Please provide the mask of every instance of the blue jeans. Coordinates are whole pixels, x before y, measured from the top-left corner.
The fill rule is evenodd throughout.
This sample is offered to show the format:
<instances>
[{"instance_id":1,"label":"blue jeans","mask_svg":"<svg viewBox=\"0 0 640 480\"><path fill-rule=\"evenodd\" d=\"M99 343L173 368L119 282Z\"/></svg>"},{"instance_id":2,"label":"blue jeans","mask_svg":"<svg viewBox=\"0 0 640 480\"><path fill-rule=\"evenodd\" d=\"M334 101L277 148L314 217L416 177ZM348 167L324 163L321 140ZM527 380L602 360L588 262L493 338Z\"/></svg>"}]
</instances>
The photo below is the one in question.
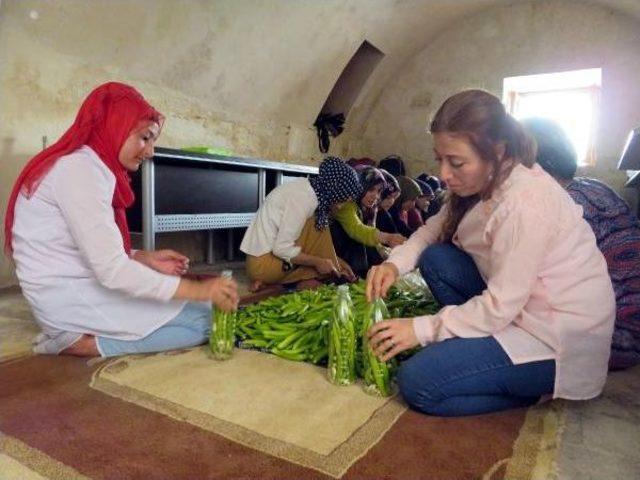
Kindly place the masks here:
<instances>
[{"instance_id":1,"label":"blue jeans","mask_svg":"<svg viewBox=\"0 0 640 480\"><path fill-rule=\"evenodd\" d=\"M401 394L412 408L427 414L442 416L457 416L487 413L535 404L541 396L553 392L555 377L555 360L547 360L514 365L500 344L491 336L477 338L455 338L428 345L401 365L398 375L398 382ZM436 244L425 249L419 260L420 271L438 301L444 305L464 303L472 297L481 293L486 287L471 257L451 244Z\"/></svg>"},{"instance_id":2,"label":"blue jeans","mask_svg":"<svg viewBox=\"0 0 640 480\"><path fill-rule=\"evenodd\" d=\"M142 339L130 341L121 340L104 337L96 337L97 348L103 357L109 357L121 355L157 352L191 347L203 344L208 341L212 321L211 317L212 311L210 306L200 303L187 303L176 317Z\"/></svg>"}]
</instances>

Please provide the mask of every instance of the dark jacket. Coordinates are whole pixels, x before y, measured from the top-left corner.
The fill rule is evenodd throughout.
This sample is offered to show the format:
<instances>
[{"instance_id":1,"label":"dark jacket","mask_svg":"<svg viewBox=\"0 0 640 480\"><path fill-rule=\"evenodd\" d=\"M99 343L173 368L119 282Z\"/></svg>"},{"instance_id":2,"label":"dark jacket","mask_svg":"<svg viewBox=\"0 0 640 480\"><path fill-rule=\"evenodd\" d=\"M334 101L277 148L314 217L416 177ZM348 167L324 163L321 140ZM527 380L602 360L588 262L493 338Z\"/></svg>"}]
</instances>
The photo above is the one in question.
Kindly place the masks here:
<instances>
[{"instance_id":1,"label":"dark jacket","mask_svg":"<svg viewBox=\"0 0 640 480\"><path fill-rule=\"evenodd\" d=\"M413 231L409 226L407 222L402 219L400 205L394 205L389 211L394 224L396 225L397 232L408 238L412 235Z\"/></svg>"},{"instance_id":2,"label":"dark jacket","mask_svg":"<svg viewBox=\"0 0 640 480\"><path fill-rule=\"evenodd\" d=\"M382 232L391 233L398 233L398 230L392 217L390 213L385 210L380 208L377 213L376 222L376 228Z\"/></svg>"}]
</instances>

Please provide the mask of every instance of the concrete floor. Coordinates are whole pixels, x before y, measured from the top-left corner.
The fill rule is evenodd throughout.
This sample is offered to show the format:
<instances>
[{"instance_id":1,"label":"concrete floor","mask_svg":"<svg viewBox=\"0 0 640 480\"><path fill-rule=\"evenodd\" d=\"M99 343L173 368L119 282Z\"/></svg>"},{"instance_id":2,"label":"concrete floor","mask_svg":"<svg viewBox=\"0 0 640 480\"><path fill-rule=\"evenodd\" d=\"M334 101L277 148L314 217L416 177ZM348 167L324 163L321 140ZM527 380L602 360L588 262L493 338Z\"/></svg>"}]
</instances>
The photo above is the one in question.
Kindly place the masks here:
<instances>
[{"instance_id":1,"label":"concrete floor","mask_svg":"<svg viewBox=\"0 0 640 480\"><path fill-rule=\"evenodd\" d=\"M557 461L560 479L593 480L627 480L640 479L640 365L625 371L610 373L603 394L596 399L585 402L567 402L565 425Z\"/></svg>"},{"instance_id":2,"label":"concrete floor","mask_svg":"<svg viewBox=\"0 0 640 480\"><path fill-rule=\"evenodd\" d=\"M610 373L603 396L587 402L564 402L566 406L565 426L561 435L559 452L556 459L557 475L531 477L536 479L585 480L625 480L640 479L640 366L626 371ZM29 352L31 340L38 331L25 300L17 288L0 290L0 360ZM238 270L233 274L239 283L241 292L246 292L247 280L242 271ZM206 271L206 267L202 267L199 272Z\"/></svg>"}]
</instances>

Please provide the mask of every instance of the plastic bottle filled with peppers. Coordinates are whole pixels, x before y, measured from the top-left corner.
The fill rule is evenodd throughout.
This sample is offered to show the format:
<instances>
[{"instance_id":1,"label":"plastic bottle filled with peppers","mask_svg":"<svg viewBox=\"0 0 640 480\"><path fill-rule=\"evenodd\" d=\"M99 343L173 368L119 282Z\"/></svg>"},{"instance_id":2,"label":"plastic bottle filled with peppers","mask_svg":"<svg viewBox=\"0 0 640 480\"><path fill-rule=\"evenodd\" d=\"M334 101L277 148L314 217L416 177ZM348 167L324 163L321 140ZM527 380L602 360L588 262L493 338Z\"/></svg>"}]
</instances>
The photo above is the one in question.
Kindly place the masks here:
<instances>
[{"instance_id":1,"label":"plastic bottle filled with peppers","mask_svg":"<svg viewBox=\"0 0 640 480\"><path fill-rule=\"evenodd\" d=\"M209 345L212 357L218 360L224 360L228 359L232 356L235 340L236 312L226 312L212 308L212 326L209 341ZM224 278L232 278L232 270L224 270L221 275Z\"/></svg>"},{"instance_id":2,"label":"plastic bottle filled with peppers","mask_svg":"<svg viewBox=\"0 0 640 480\"><path fill-rule=\"evenodd\" d=\"M393 395L396 390L395 384L393 376L395 371L395 361L384 362L377 358L368 340L367 332L374 324L389 318L389 313L383 299L377 298L365 308L365 312L362 327L363 376L364 380L364 388L367 393L376 396L387 397Z\"/></svg>"},{"instance_id":3,"label":"plastic bottle filled with peppers","mask_svg":"<svg viewBox=\"0 0 640 480\"><path fill-rule=\"evenodd\" d=\"M353 305L350 298L348 285L340 285L337 291L329 337L328 360L328 378L333 384L342 386L354 383L356 377L355 364L356 336L353 312Z\"/></svg>"}]
</instances>

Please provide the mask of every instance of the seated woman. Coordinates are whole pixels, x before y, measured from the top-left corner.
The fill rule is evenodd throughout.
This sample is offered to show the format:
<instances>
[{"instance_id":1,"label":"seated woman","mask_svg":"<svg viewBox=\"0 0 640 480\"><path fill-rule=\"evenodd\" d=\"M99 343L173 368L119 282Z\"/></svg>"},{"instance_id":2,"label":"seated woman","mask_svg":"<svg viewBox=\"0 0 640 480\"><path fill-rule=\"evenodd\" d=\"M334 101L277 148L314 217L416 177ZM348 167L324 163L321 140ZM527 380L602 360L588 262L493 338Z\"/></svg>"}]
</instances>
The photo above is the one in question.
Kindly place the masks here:
<instances>
[{"instance_id":1,"label":"seated woman","mask_svg":"<svg viewBox=\"0 0 640 480\"><path fill-rule=\"evenodd\" d=\"M395 177L383 169L379 169L385 179L385 186L382 191L375 220L375 225L378 230L389 233L398 233L398 230L389 211L392 207L400 195L400 187Z\"/></svg>"},{"instance_id":2,"label":"seated woman","mask_svg":"<svg viewBox=\"0 0 640 480\"><path fill-rule=\"evenodd\" d=\"M232 280L220 278L201 282L180 278L189 265L187 257L170 250L149 252L132 250L125 212L135 199L129 183L128 171L135 171L154 154L154 144L161 130L163 118L134 88L120 83L107 83L96 88L83 103L73 124L58 141L31 159L18 177L9 200L5 221L5 251L13 257L20 286L42 331L36 340L35 353L109 356L159 351L195 346L207 340L211 323L211 302L223 310L235 309L238 301L236 284ZM208 303L188 303L184 300L198 301Z\"/></svg>"},{"instance_id":3,"label":"seated woman","mask_svg":"<svg viewBox=\"0 0 640 480\"><path fill-rule=\"evenodd\" d=\"M436 195L442 188L442 184L440 180L437 176L433 175L429 175L428 173L423 173L417 176L415 180L419 180L430 186L430 187Z\"/></svg>"},{"instance_id":4,"label":"seated woman","mask_svg":"<svg viewBox=\"0 0 640 480\"><path fill-rule=\"evenodd\" d=\"M397 178L397 177L406 175L406 168L403 160L400 156L396 155L389 155L379 161L378 167L385 170L392 175Z\"/></svg>"},{"instance_id":5,"label":"seated woman","mask_svg":"<svg viewBox=\"0 0 640 480\"><path fill-rule=\"evenodd\" d=\"M427 209L423 214L423 220L425 223L427 219L438 213L445 199L445 185L443 185L439 178L433 175L429 175L424 173L417 177L417 180L421 180L429 186L433 192L433 197Z\"/></svg>"},{"instance_id":6,"label":"seated woman","mask_svg":"<svg viewBox=\"0 0 640 480\"><path fill-rule=\"evenodd\" d=\"M368 157L363 157L359 158L351 157L346 163L352 167L357 169L357 168L361 167L370 166L375 167L375 161L372 159Z\"/></svg>"},{"instance_id":7,"label":"seated woman","mask_svg":"<svg viewBox=\"0 0 640 480\"><path fill-rule=\"evenodd\" d=\"M604 257L598 249L593 234L580 209L554 180L535 163L533 142L495 96L476 89L450 96L438 110L430 126L442 179L449 185L450 197L439 214L429 219L405 244L394 249L388 261L370 270L367 281L367 298L383 297L397 278L417 266L435 296L444 307L435 315L389 320L377 324L367 333L380 358L387 360L405 350L422 344L423 348L401 365L398 374L399 390L412 408L431 415L454 416L477 414L536 404L545 395L573 400L590 399L600 394L605 382L615 314L615 298Z\"/></svg>"},{"instance_id":8,"label":"seated woman","mask_svg":"<svg viewBox=\"0 0 640 480\"><path fill-rule=\"evenodd\" d=\"M420 188L414 180L406 176L398 176L397 180L400 187L400 195L395 202L389 212L399 233L406 237L410 237L415 230L410 227L408 218L409 212L415 208L415 201L422 193Z\"/></svg>"},{"instance_id":9,"label":"seated woman","mask_svg":"<svg viewBox=\"0 0 640 480\"><path fill-rule=\"evenodd\" d=\"M355 170L337 157L326 157L319 166L319 175L310 179L305 178L289 182L277 187L268 194L263 205L258 210L242 241L240 249L247 254L246 263L247 273L252 283L251 288L254 292L265 285L292 283L332 276L341 276L353 281L355 277L347 263L336 255L329 228L330 212L343 203L361 196L362 190Z\"/></svg>"},{"instance_id":10,"label":"seated woman","mask_svg":"<svg viewBox=\"0 0 640 480\"><path fill-rule=\"evenodd\" d=\"M408 223L410 228L415 231L424 224L429 207L431 203L435 198L433 191L429 185L417 179L413 180L417 183L421 190L421 195L415 199L415 208L408 211Z\"/></svg>"},{"instance_id":11,"label":"seated woman","mask_svg":"<svg viewBox=\"0 0 640 480\"><path fill-rule=\"evenodd\" d=\"M363 191L362 196L357 201L348 201L341 205L333 215L336 221L331 224L331 234L338 256L346 261L357 276L364 278L370 266L381 262L379 254L374 254L380 244L393 247L402 243L407 239L398 233L388 233L378 230L375 226L371 226L364 223L363 210L374 211L370 222L374 224L377 213L377 206L381 192L386 185L384 177L380 171L373 167L356 168Z\"/></svg>"},{"instance_id":12,"label":"seated woman","mask_svg":"<svg viewBox=\"0 0 640 480\"><path fill-rule=\"evenodd\" d=\"M605 257L616 297L617 310L609 363L609 369L621 369L640 364L640 223L624 200L608 186L594 178L574 177L577 167L577 156L568 138L560 126L550 120L539 118L523 120L524 127L534 136L538 146L536 162L565 188L574 201L583 208L583 217L590 225L595 235L598 247Z\"/></svg>"}]
</instances>

